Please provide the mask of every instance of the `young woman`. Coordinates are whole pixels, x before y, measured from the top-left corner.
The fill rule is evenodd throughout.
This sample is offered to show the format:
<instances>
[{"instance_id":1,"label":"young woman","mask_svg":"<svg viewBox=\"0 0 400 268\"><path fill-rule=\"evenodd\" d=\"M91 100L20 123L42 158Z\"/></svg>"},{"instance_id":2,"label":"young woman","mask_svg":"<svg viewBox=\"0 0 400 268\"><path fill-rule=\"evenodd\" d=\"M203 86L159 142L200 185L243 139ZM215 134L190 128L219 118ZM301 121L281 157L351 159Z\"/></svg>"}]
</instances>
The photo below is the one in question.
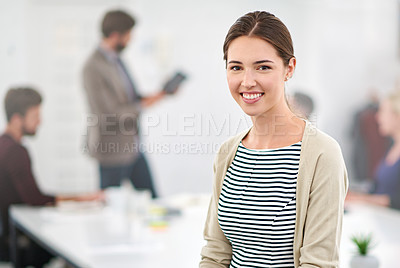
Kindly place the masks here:
<instances>
[{"instance_id":1,"label":"young woman","mask_svg":"<svg viewBox=\"0 0 400 268\"><path fill-rule=\"evenodd\" d=\"M242 16L232 25L226 37L223 47L227 70L227 79L230 92L243 111L251 117L253 125L250 129L230 139L221 146L214 164L214 187L204 232L204 236L207 243L202 250L201 268L212 267L338 267L343 205L347 189L347 174L340 148L337 142L294 114L288 106L285 96L285 82L292 77L296 65L290 33L284 24L276 17L270 13L257 11Z\"/></svg>"},{"instance_id":2,"label":"young woman","mask_svg":"<svg viewBox=\"0 0 400 268\"><path fill-rule=\"evenodd\" d=\"M380 133L384 136L392 137L393 143L384 159L381 162L378 167L375 178L375 189L369 194L353 192L349 192L346 198L346 202L359 202L400 209L400 91L398 90L391 94L381 102L377 116Z\"/></svg>"}]
</instances>

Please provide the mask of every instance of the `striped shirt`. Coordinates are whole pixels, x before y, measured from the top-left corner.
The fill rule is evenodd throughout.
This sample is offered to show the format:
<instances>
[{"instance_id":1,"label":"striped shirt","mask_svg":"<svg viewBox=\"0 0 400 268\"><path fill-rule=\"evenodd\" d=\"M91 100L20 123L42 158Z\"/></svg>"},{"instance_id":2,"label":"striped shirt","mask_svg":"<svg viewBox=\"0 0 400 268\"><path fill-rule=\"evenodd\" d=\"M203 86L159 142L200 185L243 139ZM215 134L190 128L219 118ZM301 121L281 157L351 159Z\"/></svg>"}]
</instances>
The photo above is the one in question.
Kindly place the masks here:
<instances>
[{"instance_id":1,"label":"striped shirt","mask_svg":"<svg viewBox=\"0 0 400 268\"><path fill-rule=\"evenodd\" d=\"M232 246L232 253L231 268L240 267L264 267L273 268L294 267L293 247L296 213L296 187L301 145L301 141L289 146L276 149L255 150L246 148L240 143L233 161L227 171L220 194L218 209L218 220L222 230Z\"/></svg>"}]
</instances>

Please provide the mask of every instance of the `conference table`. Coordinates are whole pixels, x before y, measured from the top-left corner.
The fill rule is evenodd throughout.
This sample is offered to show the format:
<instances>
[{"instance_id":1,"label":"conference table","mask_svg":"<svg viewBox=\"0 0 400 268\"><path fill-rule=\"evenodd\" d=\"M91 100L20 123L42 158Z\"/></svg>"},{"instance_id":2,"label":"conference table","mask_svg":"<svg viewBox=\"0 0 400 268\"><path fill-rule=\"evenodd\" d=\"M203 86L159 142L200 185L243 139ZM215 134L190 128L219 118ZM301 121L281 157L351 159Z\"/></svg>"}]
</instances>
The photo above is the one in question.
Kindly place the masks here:
<instances>
[{"instance_id":1,"label":"conference table","mask_svg":"<svg viewBox=\"0 0 400 268\"><path fill-rule=\"evenodd\" d=\"M155 207L156 213L150 217L160 218L148 220L138 219L128 213L123 213L108 206L102 207L97 206L81 208L69 209L54 207L33 207L17 205L10 208L10 221L15 233L23 233L41 245L55 255L61 257L70 265L74 267L93 268L117 268L138 267L142 268L169 267L180 268L197 267L200 260L200 251L203 244L202 230L207 210L208 197L200 196L182 196L175 198L171 198L167 201L158 201ZM172 215L159 216L159 211L174 207ZM18 268L18 251L15 246L16 256L14 262Z\"/></svg>"},{"instance_id":2,"label":"conference table","mask_svg":"<svg viewBox=\"0 0 400 268\"><path fill-rule=\"evenodd\" d=\"M104 268L148 267L179 268L198 267L201 248L204 244L202 232L207 211L208 196L185 195L185 197L169 198L175 202L162 201L158 208L175 206L180 212L168 217L156 219L157 224L151 224L149 219L138 218L106 206L95 206L88 208L61 209L57 207L33 207L17 205L10 208L10 222L15 239L18 233L23 233L40 244L54 254L62 258L73 267ZM344 219L341 252L341 267L348 268L351 257L355 251L355 246L350 240L351 235L372 233L375 246L371 253L379 258L381 264L380 268L388 268L399 267L400 239L400 212L391 209L359 204L347 204ZM14 262L18 268L18 248L14 242Z\"/></svg>"}]
</instances>

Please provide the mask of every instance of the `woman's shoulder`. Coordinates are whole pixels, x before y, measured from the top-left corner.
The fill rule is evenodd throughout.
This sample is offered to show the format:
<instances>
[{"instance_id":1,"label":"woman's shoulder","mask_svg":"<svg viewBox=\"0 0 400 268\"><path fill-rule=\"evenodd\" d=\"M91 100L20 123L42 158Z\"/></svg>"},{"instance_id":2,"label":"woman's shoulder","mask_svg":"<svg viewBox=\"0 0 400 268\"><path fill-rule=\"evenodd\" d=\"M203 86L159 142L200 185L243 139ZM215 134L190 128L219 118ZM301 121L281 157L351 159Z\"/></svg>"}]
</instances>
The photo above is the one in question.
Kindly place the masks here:
<instances>
[{"instance_id":1,"label":"woman's shoulder","mask_svg":"<svg viewBox=\"0 0 400 268\"><path fill-rule=\"evenodd\" d=\"M247 129L229 138L223 142L221 146L220 145L219 153L229 151L229 149L233 149L237 147L240 142L247 134L250 130L251 129Z\"/></svg>"},{"instance_id":2,"label":"woman's shoulder","mask_svg":"<svg viewBox=\"0 0 400 268\"><path fill-rule=\"evenodd\" d=\"M241 140L245 137L250 130L251 129L248 129L243 131L236 135L229 138L222 143L217 152L215 159L215 163L219 164L224 163L225 163L225 160L230 159L233 157Z\"/></svg>"},{"instance_id":3,"label":"woman's shoulder","mask_svg":"<svg viewBox=\"0 0 400 268\"><path fill-rule=\"evenodd\" d=\"M310 123L307 123L307 127L306 127L302 144L308 153L314 153L319 155L321 154L335 156L342 155L341 149L339 143L332 137L326 133Z\"/></svg>"}]
</instances>

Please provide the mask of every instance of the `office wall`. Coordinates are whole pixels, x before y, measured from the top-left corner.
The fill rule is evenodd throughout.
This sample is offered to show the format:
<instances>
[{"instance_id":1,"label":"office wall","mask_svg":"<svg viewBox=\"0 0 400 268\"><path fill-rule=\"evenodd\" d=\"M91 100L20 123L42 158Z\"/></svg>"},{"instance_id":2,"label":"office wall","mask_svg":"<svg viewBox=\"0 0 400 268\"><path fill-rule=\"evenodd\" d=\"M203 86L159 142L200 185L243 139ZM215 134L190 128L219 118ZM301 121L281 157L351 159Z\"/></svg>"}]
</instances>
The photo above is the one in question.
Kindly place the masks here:
<instances>
[{"instance_id":1,"label":"office wall","mask_svg":"<svg viewBox=\"0 0 400 268\"><path fill-rule=\"evenodd\" d=\"M24 17L24 1L14 1L6 4L2 1L0 1L1 5L5 4L5 8L0 8L0 24L2 36L0 44L0 88L1 108L0 125L3 129L6 120L3 114L3 101L5 89L15 82L20 82L26 80L26 52L25 45L26 41L24 31L25 20ZM7 25L12 25L12 27L4 27Z\"/></svg>"},{"instance_id":2,"label":"office wall","mask_svg":"<svg viewBox=\"0 0 400 268\"><path fill-rule=\"evenodd\" d=\"M49 192L67 192L86 191L97 188L98 176L96 163L82 152L87 108L80 78L80 72L85 59L99 42L99 24L102 16L108 8L124 7L137 17L139 22L133 33L132 45L123 53L142 94L150 94L157 91L173 71L182 68L190 77L176 96L169 97L158 105L145 111L141 121L143 138L142 147L146 152L161 195L167 195L182 192L206 192L210 190L212 178L212 161L217 147L228 137L247 127L250 123L231 98L226 85L224 65L222 58L222 44L228 28L240 15L253 10L267 10L277 15L289 28L293 37L298 65L294 76L287 84L288 94L300 89L312 95L317 105L315 123L339 141L348 160L350 152L349 130L353 113L366 99L368 88L373 87L383 94L392 88L398 71L398 2L394 0L312 1L276 0L224 1L187 1L179 0L163 1L149 0L101 1L90 0L78 1L22 0L4 3L0 11L1 29L7 41L0 44L2 60L0 64L1 77L0 86L1 97L11 84L27 82L40 88L45 97L43 108L43 123L37 137L26 141L34 161L35 172L43 189ZM0 125L3 129L5 122L2 116Z\"/></svg>"}]
</instances>

